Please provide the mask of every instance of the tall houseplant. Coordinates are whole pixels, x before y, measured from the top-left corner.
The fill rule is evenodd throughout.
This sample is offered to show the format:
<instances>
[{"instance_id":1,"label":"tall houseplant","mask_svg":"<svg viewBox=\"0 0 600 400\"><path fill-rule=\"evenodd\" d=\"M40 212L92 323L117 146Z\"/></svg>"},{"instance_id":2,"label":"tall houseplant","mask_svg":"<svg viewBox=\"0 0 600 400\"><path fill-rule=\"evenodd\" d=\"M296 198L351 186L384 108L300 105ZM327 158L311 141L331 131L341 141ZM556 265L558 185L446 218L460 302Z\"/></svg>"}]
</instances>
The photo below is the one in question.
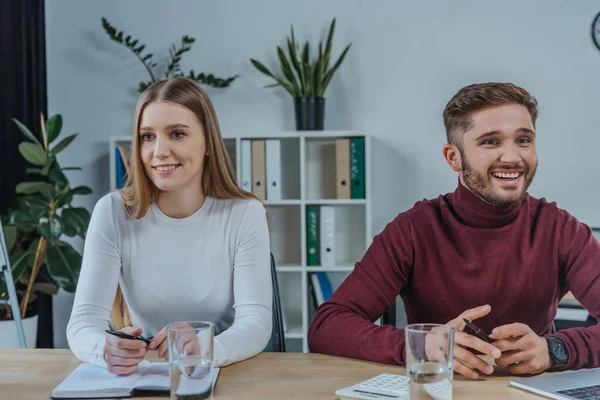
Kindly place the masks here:
<instances>
[{"instance_id":1,"label":"tall houseplant","mask_svg":"<svg viewBox=\"0 0 600 400\"><path fill-rule=\"evenodd\" d=\"M63 171L81 169L76 167L61 167L56 156L72 143L78 134L68 136L51 146L59 137L62 126L62 116L57 114L45 121L41 115L42 142L23 124L14 118L14 121L26 138L18 147L21 154L32 167L27 169L28 174L35 178L18 184L16 188L17 196L15 202L6 215L1 216L13 275L15 282L21 317L30 317L35 314L31 306L38 293L54 294L61 288L68 292L74 292L77 284L82 257L70 244L62 240L64 236L85 238L90 216L89 212L86 208L74 207L72 203L75 196L89 194L93 191L85 185L72 188ZM3 304L0 307L0 320L12 319L11 308ZM0 298L7 299L6 283L3 276L0 279Z\"/></svg>"},{"instance_id":2,"label":"tall houseplant","mask_svg":"<svg viewBox=\"0 0 600 400\"><path fill-rule=\"evenodd\" d=\"M181 56L190 50L196 39L185 34L179 44L173 44L169 50L169 57L164 76L166 78L176 76L186 76L201 84L207 85L218 88L224 88L229 86L238 77L236 75L226 78L220 78L216 77L211 73L207 74L203 72L196 73L192 70L186 75L183 74L180 66ZM159 80L159 76L156 68L158 64L153 59L154 54L151 53L143 54L146 45L139 43L139 39L134 38L130 35L124 36L123 31L119 31L106 20L103 16L101 20L103 29L112 40L124 46L133 52L133 53L144 66L149 75L150 81L140 81L137 91L140 93L153 83Z\"/></svg>"},{"instance_id":3,"label":"tall houseplant","mask_svg":"<svg viewBox=\"0 0 600 400\"><path fill-rule=\"evenodd\" d=\"M273 79L276 82L265 87L273 87L282 86L294 99L296 123L296 130L323 130L324 123L325 103L324 94L333 76L343 61L352 44L348 44L334 63L330 64L336 20L334 17L330 25L325 46L320 40L315 58L311 54L309 42L304 43L301 50L295 39L293 24L291 28L291 36L286 38L286 46L287 54L282 47L277 46L277 55L281 72L279 76L273 73L263 64L255 59L249 59L255 68L265 75Z\"/></svg>"}]
</instances>

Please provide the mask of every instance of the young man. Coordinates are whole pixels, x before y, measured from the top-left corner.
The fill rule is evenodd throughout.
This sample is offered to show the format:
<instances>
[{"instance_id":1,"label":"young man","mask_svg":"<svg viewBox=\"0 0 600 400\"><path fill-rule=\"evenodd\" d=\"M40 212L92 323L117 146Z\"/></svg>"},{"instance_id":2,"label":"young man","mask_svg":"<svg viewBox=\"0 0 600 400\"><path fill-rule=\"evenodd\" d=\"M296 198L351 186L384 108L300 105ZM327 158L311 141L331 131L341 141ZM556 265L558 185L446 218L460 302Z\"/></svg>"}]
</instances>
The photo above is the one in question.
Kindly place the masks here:
<instances>
[{"instance_id":1,"label":"young man","mask_svg":"<svg viewBox=\"0 0 600 400\"><path fill-rule=\"evenodd\" d=\"M600 326L569 329L550 334L559 301L569 290L595 318L600 317L600 245L589 228L553 203L531 197L526 192L534 177L538 163L535 126L538 102L525 90L511 84L488 83L465 86L448 103L443 114L448 142L442 151L449 166L458 173L458 188L452 193L416 203L413 208L400 214L376 236L363 258L331 298L318 309L308 333L310 351L393 364L405 364L404 330L373 324L391 305L398 294L402 295L409 323L446 323L455 327L455 372L476 379L479 373L491 374L494 368L476 356L476 352L485 353L514 374L539 373L548 369L561 370L600 366ZM465 332L463 317L475 321L494 341L490 344Z\"/></svg>"}]
</instances>

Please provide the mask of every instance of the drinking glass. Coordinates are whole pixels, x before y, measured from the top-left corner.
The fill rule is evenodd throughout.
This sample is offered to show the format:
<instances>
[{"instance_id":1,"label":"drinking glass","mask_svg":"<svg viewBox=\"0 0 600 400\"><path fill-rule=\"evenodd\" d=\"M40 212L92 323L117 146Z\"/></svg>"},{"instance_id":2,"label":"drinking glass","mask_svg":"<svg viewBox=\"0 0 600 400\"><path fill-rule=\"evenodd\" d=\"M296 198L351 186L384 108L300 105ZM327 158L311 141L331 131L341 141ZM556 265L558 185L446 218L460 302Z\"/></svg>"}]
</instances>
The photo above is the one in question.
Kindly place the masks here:
<instances>
[{"instance_id":1,"label":"drinking glass","mask_svg":"<svg viewBox=\"0 0 600 400\"><path fill-rule=\"evenodd\" d=\"M446 325L436 324L412 324L405 327L406 347L406 366L407 374L410 379L409 390L411 400L423 399L446 400L452 400L454 332L454 328Z\"/></svg>"},{"instance_id":2,"label":"drinking glass","mask_svg":"<svg viewBox=\"0 0 600 400\"><path fill-rule=\"evenodd\" d=\"M212 369L213 355L214 325L210 322L198 321L171 323L167 328L167 335L170 372L170 400L179 400L213 399L213 373Z\"/></svg>"}]
</instances>

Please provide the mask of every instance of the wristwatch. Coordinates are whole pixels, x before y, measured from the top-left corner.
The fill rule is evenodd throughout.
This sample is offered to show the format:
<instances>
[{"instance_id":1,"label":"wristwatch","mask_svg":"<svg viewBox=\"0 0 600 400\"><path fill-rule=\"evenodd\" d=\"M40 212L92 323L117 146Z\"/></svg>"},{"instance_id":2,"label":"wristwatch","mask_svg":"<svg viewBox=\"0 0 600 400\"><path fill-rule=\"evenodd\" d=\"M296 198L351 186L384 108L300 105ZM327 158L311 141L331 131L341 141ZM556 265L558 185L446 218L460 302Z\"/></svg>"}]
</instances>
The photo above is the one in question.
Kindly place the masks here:
<instances>
[{"instance_id":1,"label":"wristwatch","mask_svg":"<svg viewBox=\"0 0 600 400\"><path fill-rule=\"evenodd\" d=\"M566 363L568 359L568 353L565 345L563 341L555 337L546 337L550 359L552 364L551 367L552 368L560 367Z\"/></svg>"}]
</instances>

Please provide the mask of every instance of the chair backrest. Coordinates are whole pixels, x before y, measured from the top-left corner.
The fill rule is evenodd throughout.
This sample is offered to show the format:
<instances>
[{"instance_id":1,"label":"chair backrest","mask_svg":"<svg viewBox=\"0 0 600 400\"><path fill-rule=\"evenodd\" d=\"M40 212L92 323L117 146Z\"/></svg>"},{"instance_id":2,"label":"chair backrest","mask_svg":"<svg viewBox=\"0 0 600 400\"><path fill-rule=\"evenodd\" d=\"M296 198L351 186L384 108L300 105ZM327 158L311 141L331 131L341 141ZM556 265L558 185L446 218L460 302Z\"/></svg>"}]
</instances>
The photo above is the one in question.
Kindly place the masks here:
<instances>
[{"instance_id":1,"label":"chair backrest","mask_svg":"<svg viewBox=\"0 0 600 400\"><path fill-rule=\"evenodd\" d=\"M278 285L277 275L275 261L272 252L270 255L273 295L273 305L272 310L273 320L272 333L270 343L270 350L273 352L285 352L285 343L282 311Z\"/></svg>"},{"instance_id":2,"label":"chair backrest","mask_svg":"<svg viewBox=\"0 0 600 400\"><path fill-rule=\"evenodd\" d=\"M382 317L382 323L385 325L393 325L397 328L402 328L406 327L407 323L407 318L402 297L398 295L391 307Z\"/></svg>"}]
</instances>

